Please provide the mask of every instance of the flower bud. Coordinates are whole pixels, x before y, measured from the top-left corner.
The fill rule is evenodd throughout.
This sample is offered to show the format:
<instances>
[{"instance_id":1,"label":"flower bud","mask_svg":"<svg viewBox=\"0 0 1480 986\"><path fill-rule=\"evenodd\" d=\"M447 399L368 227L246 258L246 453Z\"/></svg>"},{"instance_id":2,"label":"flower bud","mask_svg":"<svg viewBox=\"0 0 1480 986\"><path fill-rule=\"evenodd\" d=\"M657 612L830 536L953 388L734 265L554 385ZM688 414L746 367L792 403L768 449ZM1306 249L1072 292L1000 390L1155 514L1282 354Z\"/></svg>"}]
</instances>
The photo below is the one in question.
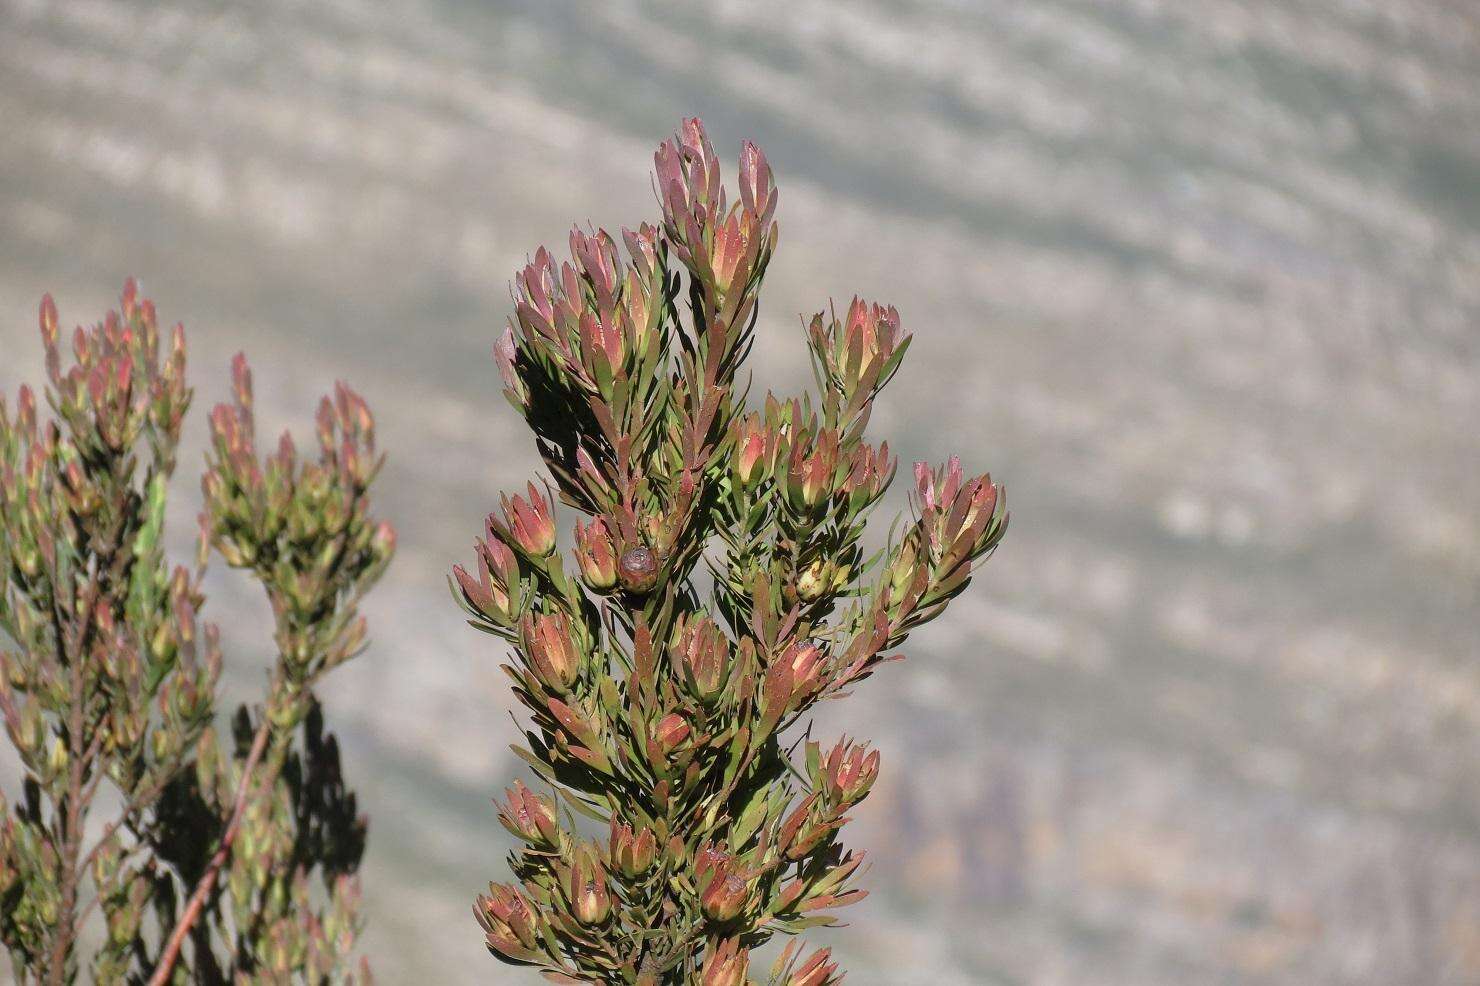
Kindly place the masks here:
<instances>
[{"instance_id":1,"label":"flower bud","mask_svg":"<svg viewBox=\"0 0 1480 986\"><path fill-rule=\"evenodd\" d=\"M840 982L840 978L835 977L839 964L830 961L830 949L824 948L812 954L807 961L789 975L785 986L831 986Z\"/></svg>"},{"instance_id":2,"label":"flower bud","mask_svg":"<svg viewBox=\"0 0 1480 986\"><path fill-rule=\"evenodd\" d=\"M993 524L1002 491L986 475L965 481L959 457L953 456L945 466L932 471L926 463L915 463L916 484L915 505L919 513L917 525L937 577L948 577L968 561L992 549L1004 530L1004 523Z\"/></svg>"},{"instance_id":3,"label":"flower bud","mask_svg":"<svg viewBox=\"0 0 1480 986\"><path fill-rule=\"evenodd\" d=\"M822 363L833 386L855 407L860 406L887 382L898 362L894 357L909 338L900 338L900 318L895 308L868 304L855 296L842 324L835 319L825 322L822 313L815 315L809 327L810 346Z\"/></svg>"},{"instance_id":4,"label":"flower bud","mask_svg":"<svg viewBox=\"0 0 1480 986\"><path fill-rule=\"evenodd\" d=\"M501 809L499 819L506 829L517 837L542 848L553 848L559 845L560 830L554 803L549 799L535 794L516 779L514 787L506 790L507 802Z\"/></svg>"},{"instance_id":5,"label":"flower bud","mask_svg":"<svg viewBox=\"0 0 1480 986\"><path fill-rule=\"evenodd\" d=\"M834 475L839 458L839 439L835 430L823 429L817 433L811 443L799 440L793 442L788 460L786 490L788 501L798 512L809 512L830 498L833 492Z\"/></svg>"},{"instance_id":6,"label":"flower bud","mask_svg":"<svg viewBox=\"0 0 1480 986\"><path fill-rule=\"evenodd\" d=\"M892 480L897 461L890 455L887 442L875 447L862 442L855 451L841 491L846 497L849 510L855 512L861 511L878 500Z\"/></svg>"},{"instance_id":7,"label":"flower bud","mask_svg":"<svg viewBox=\"0 0 1480 986\"><path fill-rule=\"evenodd\" d=\"M579 653L571 624L563 612L549 614L526 615L521 624L521 643L530 668L538 680L548 688L559 694L566 694L579 678L583 656Z\"/></svg>"},{"instance_id":8,"label":"flower bud","mask_svg":"<svg viewBox=\"0 0 1480 986\"><path fill-rule=\"evenodd\" d=\"M579 328L582 362L602 393L610 395L612 380L622 371L626 354L626 341L621 325L614 319L603 319L587 309L579 319Z\"/></svg>"},{"instance_id":9,"label":"flower bud","mask_svg":"<svg viewBox=\"0 0 1480 986\"><path fill-rule=\"evenodd\" d=\"M624 589L635 594L646 594L657 584L659 569L657 558L651 550L643 545L625 550L619 558L618 573L621 584Z\"/></svg>"},{"instance_id":10,"label":"flower bud","mask_svg":"<svg viewBox=\"0 0 1480 986\"><path fill-rule=\"evenodd\" d=\"M734 432L733 467L735 476L743 487L751 487L763 480L773 467L777 444L775 435L766 425L760 414L753 412L735 421Z\"/></svg>"},{"instance_id":11,"label":"flower bud","mask_svg":"<svg viewBox=\"0 0 1480 986\"><path fill-rule=\"evenodd\" d=\"M616 546L604 521L599 517L592 520L590 526L584 526L578 521L575 528L576 554L583 578L589 587L598 592L604 592L614 587L617 581L617 567Z\"/></svg>"},{"instance_id":12,"label":"flower bud","mask_svg":"<svg viewBox=\"0 0 1480 986\"><path fill-rule=\"evenodd\" d=\"M498 529L501 536L510 540L525 553L536 558L549 555L556 547L556 531L549 501L531 482L527 486L528 500L518 494L511 499L505 496L501 499L505 523Z\"/></svg>"},{"instance_id":13,"label":"flower bud","mask_svg":"<svg viewBox=\"0 0 1480 986\"><path fill-rule=\"evenodd\" d=\"M731 665L731 651L729 643L722 630L708 616L688 621L680 627L670 651L673 665L678 671L685 686L691 695L705 705L711 705L720 694L729 676Z\"/></svg>"},{"instance_id":14,"label":"flower bud","mask_svg":"<svg viewBox=\"0 0 1480 986\"><path fill-rule=\"evenodd\" d=\"M750 892L746 882L737 871L737 862L727 858L716 865L701 895L701 907L706 917L713 921L723 923L735 919L745 908L749 900Z\"/></svg>"},{"instance_id":15,"label":"flower bud","mask_svg":"<svg viewBox=\"0 0 1480 986\"><path fill-rule=\"evenodd\" d=\"M572 862L565 888L567 898L574 916L581 924L592 925L606 922L611 910L611 899L607 886L605 872L595 853L588 847L578 849Z\"/></svg>"},{"instance_id":16,"label":"flower bud","mask_svg":"<svg viewBox=\"0 0 1480 986\"><path fill-rule=\"evenodd\" d=\"M393 556L397 542L397 535L393 526L388 522L382 521L376 525L371 541L371 550L376 559L387 560Z\"/></svg>"},{"instance_id":17,"label":"flower bud","mask_svg":"<svg viewBox=\"0 0 1480 986\"><path fill-rule=\"evenodd\" d=\"M784 712L797 708L823 687L827 662L820 649L810 639L791 644L768 669L763 687L769 715L773 707Z\"/></svg>"},{"instance_id":18,"label":"flower bud","mask_svg":"<svg viewBox=\"0 0 1480 986\"><path fill-rule=\"evenodd\" d=\"M613 819L610 837L610 855L612 864L616 870L629 880L642 876L651 868L656 858L657 847L655 834L650 828L644 828L636 835L629 824L618 824Z\"/></svg>"},{"instance_id":19,"label":"flower bud","mask_svg":"<svg viewBox=\"0 0 1480 986\"><path fill-rule=\"evenodd\" d=\"M879 753L868 749L867 744L858 745L850 744L845 738L835 746L821 766L824 789L834 805L848 807L858 803L865 797L878 775L879 763Z\"/></svg>"},{"instance_id":20,"label":"flower bud","mask_svg":"<svg viewBox=\"0 0 1480 986\"><path fill-rule=\"evenodd\" d=\"M538 914L518 890L504 885L490 884L490 895L478 897L475 914L487 934L487 944L501 954L517 960L526 961L537 959L538 935L542 922Z\"/></svg>"},{"instance_id":21,"label":"flower bud","mask_svg":"<svg viewBox=\"0 0 1480 986\"><path fill-rule=\"evenodd\" d=\"M453 574L467 604L498 626L510 627L517 618L523 602L521 576L515 555L503 542L494 537L487 541L479 540L474 544L478 559L475 577L459 565L454 565Z\"/></svg>"},{"instance_id":22,"label":"flower bud","mask_svg":"<svg viewBox=\"0 0 1480 986\"><path fill-rule=\"evenodd\" d=\"M739 939L729 938L718 943L707 955L702 972L701 986L746 986L749 960L749 950L740 946Z\"/></svg>"}]
</instances>

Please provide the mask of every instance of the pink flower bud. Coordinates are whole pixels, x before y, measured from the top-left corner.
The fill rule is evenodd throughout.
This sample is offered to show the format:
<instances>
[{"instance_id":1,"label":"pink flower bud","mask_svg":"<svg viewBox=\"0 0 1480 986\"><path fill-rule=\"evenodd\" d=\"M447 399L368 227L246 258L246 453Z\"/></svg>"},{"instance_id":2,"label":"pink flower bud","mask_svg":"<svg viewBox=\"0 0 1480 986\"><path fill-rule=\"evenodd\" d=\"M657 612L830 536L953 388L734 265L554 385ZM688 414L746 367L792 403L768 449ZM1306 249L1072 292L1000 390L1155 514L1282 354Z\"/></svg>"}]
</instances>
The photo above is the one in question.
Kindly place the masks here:
<instances>
[{"instance_id":1,"label":"pink flower bud","mask_svg":"<svg viewBox=\"0 0 1480 986\"><path fill-rule=\"evenodd\" d=\"M899 313L891 306L886 308L877 304L867 305L860 299L854 297L847 315L846 328L841 339L842 366L849 381L864 382L870 378L871 372L894 353L899 335Z\"/></svg>"},{"instance_id":2,"label":"pink flower bud","mask_svg":"<svg viewBox=\"0 0 1480 986\"><path fill-rule=\"evenodd\" d=\"M762 228L769 226L776 208L778 197L771 170L763 151L749 140L743 142L740 163L740 196L743 209L757 217L757 225Z\"/></svg>"},{"instance_id":3,"label":"pink flower bud","mask_svg":"<svg viewBox=\"0 0 1480 986\"><path fill-rule=\"evenodd\" d=\"M795 808L783 823L778 835L777 845L789 861L797 861L806 857L838 827L839 821L817 808L818 796L814 794L807 797Z\"/></svg>"},{"instance_id":4,"label":"pink flower bud","mask_svg":"<svg viewBox=\"0 0 1480 986\"><path fill-rule=\"evenodd\" d=\"M609 322L598 318L596 314L588 310L582 314L579 323L582 359L583 364L605 394L609 392L610 383L623 370L626 353L626 341L621 326L614 321Z\"/></svg>"},{"instance_id":5,"label":"pink flower bud","mask_svg":"<svg viewBox=\"0 0 1480 986\"><path fill-rule=\"evenodd\" d=\"M824 948L812 954L807 961L790 974L786 982L786 986L832 986L841 980L834 977L839 965L830 961L830 949Z\"/></svg>"},{"instance_id":6,"label":"pink flower bud","mask_svg":"<svg viewBox=\"0 0 1480 986\"><path fill-rule=\"evenodd\" d=\"M877 501L892 480L897 462L891 457L887 442L877 447L862 442L855 450L843 488L850 511L860 511Z\"/></svg>"},{"instance_id":7,"label":"pink flower bud","mask_svg":"<svg viewBox=\"0 0 1480 986\"><path fill-rule=\"evenodd\" d=\"M608 528L603 519L599 517L592 520L590 526L584 526L578 521L575 528L576 556L582 575L588 586L598 592L604 592L614 587L617 581L617 567L616 546Z\"/></svg>"},{"instance_id":8,"label":"pink flower bud","mask_svg":"<svg viewBox=\"0 0 1480 986\"><path fill-rule=\"evenodd\" d=\"M916 489L914 504L919 514L917 528L938 578L956 573L963 563L988 551L1002 534L1003 522L993 523L1001 498L1001 488L992 483L989 474L965 480L959 459L953 455L945 467L932 471L925 463L915 463Z\"/></svg>"},{"instance_id":9,"label":"pink flower bud","mask_svg":"<svg viewBox=\"0 0 1480 986\"><path fill-rule=\"evenodd\" d=\"M721 292L740 289L744 287L750 273L750 266L755 258L756 234L753 217L740 213L733 213L715 230L710 259L710 266L715 286Z\"/></svg>"},{"instance_id":10,"label":"pink flower bud","mask_svg":"<svg viewBox=\"0 0 1480 986\"><path fill-rule=\"evenodd\" d=\"M867 744L859 745L849 744L845 738L835 746L821 765L825 790L832 804L845 807L855 805L865 797L878 775L879 763L879 753L868 749Z\"/></svg>"},{"instance_id":11,"label":"pink flower bud","mask_svg":"<svg viewBox=\"0 0 1480 986\"><path fill-rule=\"evenodd\" d=\"M819 649L810 640L791 645L770 664L762 681L760 705L763 713L763 724L767 729L772 728L788 713L798 710L826 684L826 660Z\"/></svg>"},{"instance_id":12,"label":"pink flower bud","mask_svg":"<svg viewBox=\"0 0 1480 986\"><path fill-rule=\"evenodd\" d=\"M582 846L575 854L565 886L565 891L572 913L579 922L586 925L604 924L611 912L611 899L607 886L605 871L595 853L588 847Z\"/></svg>"},{"instance_id":13,"label":"pink flower bud","mask_svg":"<svg viewBox=\"0 0 1480 986\"><path fill-rule=\"evenodd\" d=\"M823 429L817 433L811 442L793 441L787 471L787 495L792 506L800 512L808 512L828 500L833 492L834 476L839 458L839 439L835 430Z\"/></svg>"},{"instance_id":14,"label":"pink flower bud","mask_svg":"<svg viewBox=\"0 0 1480 986\"><path fill-rule=\"evenodd\" d=\"M777 445L776 437L758 413L753 412L736 420L734 427L734 445L733 462L734 474L742 486L750 487L764 479L773 467Z\"/></svg>"},{"instance_id":15,"label":"pink flower bud","mask_svg":"<svg viewBox=\"0 0 1480 986\"><path fill-rule=\"evenodd\" d=\"M397 534L394 528L389 522L382 521L375 526L371 542L371 548L374 555L381 559L388 559L394 554L397 542Z\"/></svg>"},{"instance_id":16,"label":"pink flower bud","mask_svg":"<svg viewBox=\"0 0 1480 986\"><path fill-rule=\"evenodd\" d=\"M579 677L583 662L583 657L573 636L573 627L563 612L547 614L526 615L521 624L521 643L530 668L538 680L548 688L559 694L567 693Z\"/></svg>"},{"instance_id":17,"label":"pink flower bud","mask_svg":"<svg viewBox=\"0 0 1480 986\"><path fill-rule=\"evenodd\" d=\"M730 938L719 942L707 955L702 971L701 986L746 986L749 960L749 950L741 946L738 939Z\"/></svg>"},{"instance_id":18,"label":"pink flower bud","mask_svg":"<svg viewBox=\"0 0 1480 986\"><path fill-rule=\"evenodd\" d=\"M538 941L542 919L519 891L509 886L492 884L489 895L478 897L475 913L486 932L488 945L501 954L517 960L528 961L538 958Z\"/></svg>"},{"instance_id":19,"label":"pink flower bud","mask_svg":"<svg viewBox=\"0 0 1480 986\"><path fill-rule=\"evenodd\" d=\"M602 311L608 311L615 296L618 281L617 270L619 262L615 240L604 230L599 230L594 234L587 234L577 227L572 229L569 238L571 255L579 267L579 271L590 284L595 293L598 306Z\"/></svg>"},{"instance_id":20,"label":"pink flower bud","mask_svg":"<svg viewBox=\"0 0 1480 986\"><path fill-rule=\"evenodd\" d=\"M690 694L704 704L711 704L720 694L728 678L731 667L731 651L729 642L720 627L707 617L698 617L680 626L670 649L672 663Z\"/></svg>"},{"instance_id":21,"label":"pink flower bud","mask_svg":"<svg viewBox=\"0 0 1480 986\"><path fill-rule=\"evenodd\" d=\"M736 861L728 858L715 866L702 893L700 902L704 915L714 922L724 923L733 920L743 911L749 902L750 890L746 882L739 873Z\"/></svg>"},{"instance_id":22,"label":"pink flower bud","mask_svg":"<svg viewBox=\"0 0 1480 986\"><path fill-rule=\"evenodd\" d=\"M515 338L512 325L508 325L499 337L494 346L494 358L508 395L519 406L527 405L528 391L517 371L518 348Z\"/></svg>"},{"instance_id":23,"label":"pink flower bud","mask_svg":"<svg viewBox=\"0 0 1480 986\"><path fill-rule=\"evenodd\" d=\"M645 828L636 834L629 824L619 824L613 819L611 827L609 852L612 864L617 871L630 880L640 877L650 869L655 861L657 852L656 837L651 829Z\"/></svg>"},{"instance_id":24,"label":"pink flower bud","mask_svg":"<svg viewBox=\"0 0 1480 986\"><path fill-rule=\"evenodd\" d=\"M506 789L507 802L500 810L499 821L515 836L542 848L553 848L559 845L560 830L554 803L549 799L535 794L517 780L513 789Z\"/></svg>"},{"instance_id":25,"label":"pink flower bud","mask_svg":"<svg viewBox=\"0 0 1480 986\"><path fill-rule=\"evenodd\" d=\"M810 345L826 372L829 382L846 400L853 413L864 406L888 380L898 363L896 356L908 339L900 336L899 314L894 308L867 304L855 296L841 325L834 317L826 322L822 313L815 315L809 327Z\"/></svg>"},{"instance_id":26,"label":"pink flower bud","mask_svg":"<svg viewBox=\"0 0 1480 986\"><path fill-rule=\"evenodd\" d=\"M822 652L811 640L792 644L782 656L781 661L789 664L792 677L792 705L795 706L821 689L825 681L826 661Z\"/></svg>"},{"instance_id":27,"label":"pink flower bud","mask_svg":"<svg viewBox=\"0 0 1480 986\"><path fill-rule=\"evenodd\" d=\"M519 495L510 498L506 495L501 496L502 518L489 517L489 530L500 540L532 558L542 558L553 552L556 544L556 531L549 503L532 482L527 486L528 500Z\"/></svg>"}]
</instances>

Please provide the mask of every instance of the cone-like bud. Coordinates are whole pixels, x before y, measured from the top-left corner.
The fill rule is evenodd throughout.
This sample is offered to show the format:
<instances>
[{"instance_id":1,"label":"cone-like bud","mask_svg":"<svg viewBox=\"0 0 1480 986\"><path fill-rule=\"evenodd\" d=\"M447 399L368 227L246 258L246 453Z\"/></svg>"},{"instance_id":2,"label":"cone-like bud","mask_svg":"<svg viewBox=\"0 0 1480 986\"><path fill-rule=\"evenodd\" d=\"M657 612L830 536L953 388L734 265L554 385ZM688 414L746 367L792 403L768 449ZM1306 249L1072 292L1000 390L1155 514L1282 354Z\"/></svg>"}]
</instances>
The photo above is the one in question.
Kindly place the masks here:
<instances>
[{"instance_id":1,"label":"cone-like bud","mask_svg":"<svg viewBox=\"0 0 1480 986\"><path fill-rule=\"evenodd\" d=\"M702 972L701 986L745 986L749 967L749 950L741 946L737 938L729 938L721 941L709 951Z\"/></svg>"},{"instance_id":2,"label":"cone-like bud","mask_svg":"<svg viewBox=\"0 0 1480 986\"><path fill-rule=\"evenodd\" d=\"M555 550L556 542L556 530L550 503L532 482L527 485L528 498L517 495L511 499L505 495L501 499L503 521L495 527L500 536L528 555L537 558L546 556Z\"/></svg>"},{"instance_id":3,"label":"cone-like bud","mask_svg":"<svg viewBox=\"0 0 1480 986\"><path fill-rule=\"evenodd\" d=\"M731 650L729 640L714 621L705 616L685 622L677 631L671 650L671 661L689 694L705 705L710 705L718 699L729 677L731 665Z\"/></svg>"},{"instance_id":4,"label":"cone-like bud","mask_svg":"<svg viewBox=\"0 0 1480 986\"><path fill-rule=\"evenodd\" d=\"M837 975L838 965L830 960L830 949L825 948L815 952L799 967L792 972L786 982L786 986L834 986L842 981L842 977Z\"/></svg>"},{"instance_id":5,"label":"cone-like bud","mask_svg":"<svg viewBox=\"0 0 1480 986\"><path fill-rule=\"evenodd\" d=\"M488 946L497 952L517 961L534 961L539 958L538 941L541 919L529 902L518 890L505 885L491 884L489 894L478 898L475 914L485 931Z\"/></svg>"},{"instance_id":6,"label":"cone-like bud","mask_svg":"<svg viewBox=\"0 0 1480 986\"><path fill-rule=\"evenodd\" d=\"M453 565L453 575L467 604L497 626L510 627L517 621L523 606L524 593L517 559L513 551L495 536L474 543L477 555L476 578L460 565Z\"/></svg>"},{"instance_id":7,"label":"cone-like bud","mask_svg":"<svg viewBox=\"0 0 1480 986\"><path fill-rule=\"evenodd\" d=\"M548 614L526 615L521 624L521 643L531 670L543 685L558 694L566 694L579 678L584 661L571 622L562 611Z\"/></svg>"},{"instance_id":8,"label":"cone-like bud","mask_svg":"<svg viewBox=\"0 0 1480 986\"><path fill-rule=\"evenodd\" d=\"M613 588L617 582L617 553L615 543L607 526L601 517L596 517L587 527L578 521L575 527L576 553L581 572L586 584L596 592L603 593Z\"/></svg>"},{"instance_id":9,"label":"cone-like bud","mask_svg":"<svg viewBox=\"0 0 1480 986\"><path fill-rule=\"evenodd\" d=\"M838 568L832 562L822 559L818 559L805 568L797 578L796 590L799 598L806 602L815 601L834 589Z\"/></svg>"},{"instance_id":10,"label":"cone-like bud","mask_svg":"<svg viewBox=\"0 0 1480 986\"><path fill-rule=\"evenodd\" d=\"M845 738L836 745L821 764L824 787L830 801L834 805L846 808L856 804L865 797L877 777L880 759L878 751L870 751L867 744L852 744Z\"/></svg>"},{"instance_id":11,"label":"cone-like bud","mask_svg":"<svg viewBox=\"0 0 1480 986\"><path fill-rule=\"evenodd\" d=\"M715 922L724 923L734 920L745 908L749 900L750 890L746 881L740 873L736 860L725 858L716 863L710 873L701 895L701 907L706 917Z\"/></svg>"},{"instance_id":12,"label":"cone-like bud","mask_svg":"<svg viewBox=\"0 0 1480 986\"><path fill-rule=\"evenodd\" d=\"M646 827L635 833L629 824L618 824L614 818L611 825L609 853L613 867L630 881L647 873L656 859L657 841L654 832Z\"/></svg>"},{"instance_id":13,"label":"cone-like bud","mask_svg":"<svg viewBox=\"0 0 1480 986\"><path fill-rule=\"evenodd\" d=\"M548 798L534 794L517 779L513 788L506 790L507 801L500 809L499 819L508 831L527 842L545 848L556 848L560 843L560 828L554 803Z\"/></svg>"},{"instance_id":14,"label":"cone-like bud","mask_svg":"<svg viewBox=\"0 0 1480 986\"><path fill-rule=\"evenodd\" d=\"M595 852L590 846L580 846L574 855L565 887L566 897L572 913L579 922L586 925L597 925L606 921L611 911L611 898L607 886L606 873Z\"/></svg>"},{"instance_id":15,"label":"cone-like bud","mask_svg":"<svg viewBox=\"0 0 1480 986\"><path fill-rule=\"evenodd\" d=\"M625 550L619 558L618 573L621 584L624 589L635 594L646 594L656 585L659 573L659 563L652 550L644 546L637 546Z\"/></svg>"},{"instance_id":16,"label":"cone-like bud","mask_svg":"<svg viewBox=\"0 0 1480 986\"><path fill-rule=\"evenodd\" d=\"M777 446L776 436L759 413L753 412L737 419L733 428L733 441L732 466L734 474L742 486L752 487L768 476L774 465Z\"/></svg>"}]
</instances>

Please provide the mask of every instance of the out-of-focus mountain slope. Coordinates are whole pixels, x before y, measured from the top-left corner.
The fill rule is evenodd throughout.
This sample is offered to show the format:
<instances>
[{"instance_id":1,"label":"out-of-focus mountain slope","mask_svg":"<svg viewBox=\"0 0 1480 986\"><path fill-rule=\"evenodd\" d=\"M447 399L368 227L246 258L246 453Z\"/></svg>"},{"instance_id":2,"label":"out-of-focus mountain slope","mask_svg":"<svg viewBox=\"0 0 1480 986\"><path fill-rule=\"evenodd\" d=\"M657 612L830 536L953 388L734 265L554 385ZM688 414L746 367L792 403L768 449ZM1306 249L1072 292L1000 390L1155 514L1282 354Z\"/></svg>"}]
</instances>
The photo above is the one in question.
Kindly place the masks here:
<instances>
[{"instance_id":1,"label":"out-of-focus mountain slope","mask_svg":"<svg viewBox=\"0 0 1480 986\"><path fill-rule=\"evenodd\" d=\"M487 802L516 770L502 747L514 734L496 651L460 623L441 581L496 498L536 464L487 356L508 307L507 276L539 242L559 245L571 220L615 226L651 215L650 151L683 115L702 114L728 158L748 136L765 146L781 183L782 244L765 302L755 365L761 388L806 385L796 314L860 292L895 303L919 338L874 427L908 456L963 455L1008 482L1014 528L972 593L825 725L878 734L886 771L853 839L877 850L872 897L837 938L859 984L1460 984L1480 981L1480 226L1480 17L1471 3L1427 0L662 3L364 2L183 5L3 2L0 24L0 386L40 375L31 313L42 289L56 292L65 320L95 317L131 272L191 334L199 407L189 438L199 447L204 406L223 396L229 353L250 350L268 424L306 426L314 395L342 374L368 394L390 453L383 504L402 530L402 559L371 609L377 645L331 689L353 779L373 817L368 946L385 981L510 979L484 956L466 907L507 846ZM240 695L256 686L261 603L224 574L211 585ZM196 501L193 478L182 469L174 529L183 553Z\"/></svg>"}]
</instances>

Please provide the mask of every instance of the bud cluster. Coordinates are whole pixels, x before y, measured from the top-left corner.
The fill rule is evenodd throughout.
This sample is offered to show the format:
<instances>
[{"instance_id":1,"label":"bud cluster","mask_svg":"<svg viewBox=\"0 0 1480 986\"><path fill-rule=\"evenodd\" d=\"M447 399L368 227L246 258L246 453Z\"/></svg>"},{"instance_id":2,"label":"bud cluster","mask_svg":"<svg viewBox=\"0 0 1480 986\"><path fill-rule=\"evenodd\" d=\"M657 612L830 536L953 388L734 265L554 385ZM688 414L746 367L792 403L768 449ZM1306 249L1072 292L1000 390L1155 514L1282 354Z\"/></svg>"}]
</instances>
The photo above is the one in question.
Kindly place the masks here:
<instances>
[{"instance_id":1,"label":"bud cluster","mask_svg":"<svg viewBox=\"0 0 1480 986\"><path fill-rule=\"evenodd\" d=\"M450 584L473 625L510 643L513 691L530 716L526 745L514 748L540 781L508 789L498 818L519 844L509 858L514 883L494 883L474 908L490 949L504 961L537 967L558 982L740 986L752 982L751 951L772 937L834 923L833 911L866 896L855 883L864 858L840 843L838 834L879 776L879 752L845 739L828 750L809 742L799 763L786 733L818 703L870 674L912 628L940 613L1002 536L1007 518L999 489L987 477L965 480L955 460L942 471L919 465L915 516L901 537L867 557L861 545L867 517L896 474L893 454L863 438L873 401L897 370L909 343L895 309L853 300L844 318L816 316L806 329L819 391L794 400L770 396L748 411L735 380L752 338L759 287L777 242L775 187L764 155L748 142L742 149L738 200L730 200L704 127L693 119L657 151L655 185L663 217L617 239L601 231L571 234L571 260L558 264L544 248L515 279L515 316L494 350L507 395L529 424L555 487L548 493L532 483L488 518L471 567L454 566ZM789 945L764 981L779 986L828 986L842 979L827 950L806 956ZM567 565L555 517L557 500L578 512ZM702 559L714 577L708 606L696 571ZM687 284L687 312L674 302Z\"/></svg>"},{"instance_id":2,"label":"bud cluster","mask_svg":"<svg viewBox=\"0 0 1480 986\"><path fill-rule=\"evenodd\" d=\"M42 421L34 392L23 386L13 411L0 397L0 636L15 646L0 651L0 714L25 774L25 798L17 804L0 799L0 941L10 953L18 983L65 983L78 977L80 930L95 907L105 928L86 970L93 983L352 979L356 891L353 879L364 837L311 689L319 674L348 657L364 641L353 603L382 572L394 542L389 528L368 520L366 491L375 467L369 412L346 388L319 416L324 453L318 465L301 466L286 435L277 454L259 463L252 445L250 375L240 357L236 367L238 405L213 414L215 453L207 469L200 552L194 569L168 565L163 544L167 493L191 392L185 383L186 349L182 326L162 341L154 305L128 281L119 308L91 329L77 328L65 357L56 307L47 296L39 313L53 421ZM279 655L265 711L238 710L233 743L221 750L216 727L221 656L216 629L200 620L204 567L210 544L264 582L277 617ZM103 811L102 785L115 788L116 811ZM323 895L307 879L317 869L331 885Z\"/></svg>"}]
</instances>

